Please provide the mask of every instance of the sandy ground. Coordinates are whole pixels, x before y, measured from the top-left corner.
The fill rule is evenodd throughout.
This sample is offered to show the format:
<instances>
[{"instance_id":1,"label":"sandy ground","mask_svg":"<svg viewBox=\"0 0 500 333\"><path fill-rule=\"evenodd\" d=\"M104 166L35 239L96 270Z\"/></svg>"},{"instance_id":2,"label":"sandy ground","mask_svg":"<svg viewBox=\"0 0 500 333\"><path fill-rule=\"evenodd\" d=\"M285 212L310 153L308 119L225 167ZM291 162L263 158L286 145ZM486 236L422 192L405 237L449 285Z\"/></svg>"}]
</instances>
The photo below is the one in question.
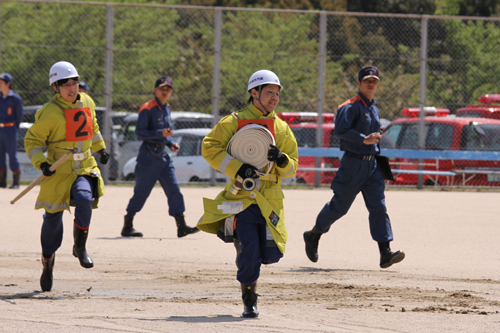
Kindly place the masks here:
<instances>
[{"instance_id":1,"label":"sandy ground","mask_svg":"<svg viewBox=\"0 0 500 333\"><path fill-rule=\"evenodd\" d=\"M498 332L500 328L500 256L499 245L500 227L499 214L500 192L388 191L386 197L395 236L392 248L406 251L406 260L386 270L380 270L377 245L370 237L366 210L360 195L349 212L321 238L318 263L311 263L305 255L302 233L311 227L316 215L331 194L331 190L284 190L289 239L285 256L278 264L263 266L258 286L260 318L244 319L240 317L243 309L239 284L236 280L235 253L233 246L222 242L215 236L201 232L181 239L177 239L174 219L168 215L166 200L160 187L156 187L142 212L137 215L135 225L146 237L137 239L119 237L125 208L133 191L132 187L108 186L98 209L94 211L87 247L95 262L95 268L83 269L72 255L72 218L66 213L63 246L57 251L53 291L42 293L39 286L41 270L39 237L43 211L33 210L38 187L12 206L9 202L19 191L0 188L0 332L334 332ZM194 225L202 213L202 197L214 198L221 188L185 188L183 192L186 202L188 224Z\"/></svg>"}]
</instances>

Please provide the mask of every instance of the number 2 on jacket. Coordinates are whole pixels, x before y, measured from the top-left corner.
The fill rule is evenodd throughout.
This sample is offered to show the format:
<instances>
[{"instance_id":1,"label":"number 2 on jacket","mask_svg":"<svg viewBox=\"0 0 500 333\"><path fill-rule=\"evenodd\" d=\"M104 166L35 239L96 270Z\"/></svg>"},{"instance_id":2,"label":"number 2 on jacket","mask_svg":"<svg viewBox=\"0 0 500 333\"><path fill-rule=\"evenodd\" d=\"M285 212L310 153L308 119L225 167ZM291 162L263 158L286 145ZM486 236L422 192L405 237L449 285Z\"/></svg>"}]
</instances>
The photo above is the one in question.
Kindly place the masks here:
<instances>
[{"instance_id":1,"label":"number 2 on jacket","mask_svg":"<svg viewBox=\"0 0 500 333\"><path fill-rule=\"evenodd\" d=\"M65 110L66 122L66 141L80 141L91 140L93 136L93 121L90 109L87 107L85 108L81 108L71 109Z\"/></svg>"}]
</instances>

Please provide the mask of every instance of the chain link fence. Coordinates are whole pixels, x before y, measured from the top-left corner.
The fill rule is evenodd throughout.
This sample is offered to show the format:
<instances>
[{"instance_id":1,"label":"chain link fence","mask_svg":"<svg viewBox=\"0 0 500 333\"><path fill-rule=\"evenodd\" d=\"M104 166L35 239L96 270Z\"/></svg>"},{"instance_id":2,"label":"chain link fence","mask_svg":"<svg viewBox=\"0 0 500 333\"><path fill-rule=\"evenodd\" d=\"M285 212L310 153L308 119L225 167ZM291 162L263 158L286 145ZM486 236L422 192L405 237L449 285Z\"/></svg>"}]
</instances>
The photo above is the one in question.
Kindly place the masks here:
<instances>
[{"instance_id":1,"label":"chain link fence","mask_svg":"<svg viewBox=\"0 0 500 333\"><path fill-rule=\"evenodd\" d=\"M134 178L123 169L136 153L137 140L133 134L135 117L141 105L152 98L154 82L159 76L170 75L174 78L174 93L169 101L172 111L190 111L178 119L188 121L176 140L186 143L184 157L192 156L191 165L192 173L179 178L181 183L208 180L205 170L209 167L200 155L200 135L191 133L185 126L209 127L220 118L244 107L248 79L255 70L268 69L277 73L284 87L277 112L304 112L335 113L337 106L357 93L357 72L361 66L372 64L380 69L382 79L375 97L388 130L386 147L423 149L500 151L500 147L494 136L500 137L500 120L454 116L468 104L478 104L479 96L495 93L498 86L495 74L500 65L500 19L458 17L253 9L237 8L42 1L2 1L0 5L0 71L10 73L14 79L12 89L22 97L26 107L24 128L28 128L37 109L51 98L53 93L48 83L48 70L57 61L65 60L73 63L90 89L89 94L100 108L101 129L113 154L111 164L102 167L108 180L121 180ZM457 161L432 161L402 158L393 160L394 168L409 169L430 168L437 171L478 170L484 173L468 174L466 183L462 173L445 182L432 175L424 178L424 184L447 186L459 183L469 186L500 186L499 161L467 161L457 167ZM301 126L313 129L297 134L300 146L335 146L331 124L303 119ZM423 145L413 124L420 121L419 114L404 110L424 106L450 110L448 115L425 118ZM329 184L328 172L300 171L298 177L302 184ZM337 160L301 158L301 166L323 166L335 168ZM19 157L26 159L22 170L23 180L36 172L20 151ZM416 185L417 174L411 174L394 185ZM466 143L475 136L484 142L474 145ZM177 163L177 172L188 167ZM24 150L22 137L18 149Z\"/></svg>"}]
</instances>

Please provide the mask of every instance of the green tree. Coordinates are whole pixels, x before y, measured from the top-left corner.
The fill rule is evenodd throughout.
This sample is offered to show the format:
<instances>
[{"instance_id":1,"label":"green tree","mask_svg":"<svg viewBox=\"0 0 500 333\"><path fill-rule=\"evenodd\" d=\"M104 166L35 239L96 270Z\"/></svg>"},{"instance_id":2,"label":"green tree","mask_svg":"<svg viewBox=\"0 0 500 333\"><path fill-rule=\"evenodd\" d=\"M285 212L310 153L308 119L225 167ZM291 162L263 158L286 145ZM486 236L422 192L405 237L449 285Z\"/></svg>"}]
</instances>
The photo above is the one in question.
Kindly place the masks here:
<instances>
[{"instance_id":1,"label":"green tree","mask_svg":"<svg viewBox=\"0 0 500 333\"><path fill-rule=\"evenodd\" d=\"M54 94L49 85L48 75L51 66L56 62L63 60L73 62L82 78L99 91L98 85L102 83L102 67L104 59L105 36L103 27L92 23L105 20L105 7L89 7L61 4L39 3L27 3L3 2L2 7L2 68L12 73L15 78L15 90L22 96L25 105L43 104ZM82 17L88 18L82 21Z\"/></svg>"},{"instance_id":2,"label":"green tree","mask_svg":"<svg viewBox=\"0 0 500 333\"><path fill-rule=\"evenodd\" d=\"M350 0L347 4L347 11L358 12L390 13L417 14L434 14L436 8L435 4L435 0L379 0L375 1L371 0Z\"/></svg>"},{"instance_id":3,"label":"green tree","mask_svg":"<svg viewBox=\"0 0 500 333\"><path fill-rule=\"evenodd\" d=\"M237 109L242 108L247 97L245 93L248 80L252 73L261 69L268 69L273 71L279 76L284 88L279 110L316 110L318 79L318 33L314 24L317 14L304 14L292 15L288 14L254 12L250 13L228 12L224 15L223 34L223 40L221 96L221 114L226 114ZM337 78L331 82L340 81L339 67L328 67L327 77Z\"/></svg>"},{"instance_id":4,"label":"green tree","mask_svg":"<svg viewBox=\"0 0 500 333\"><path fill-rule=\"evenodd\" d=\"M498 3L498 0L464 0L459 2L459 8L458 15L463 16L483 16L485 17L496 16Z\"/></svg>"},{"instance_id":5,"label":"green tree","mask_svg":"<svg viewBox=\"0 0 500 333\"><path fill-rule=\"evenodd\" d=\"M446 27L448 35L445 42L449 53L434 61L442 63L439 70L432 71L432 75L429 84L429 96L431 100L443 100L453 110L464 104L476 102L478 97L487 93L495 93L498 85L492 74L496 72L500 65L500 60L498 56L500 49L498 42L500 35L500 29L497 24L491 23L485 24L481 21L472 21L446 20Z\"/></svg>"}]
</instances>

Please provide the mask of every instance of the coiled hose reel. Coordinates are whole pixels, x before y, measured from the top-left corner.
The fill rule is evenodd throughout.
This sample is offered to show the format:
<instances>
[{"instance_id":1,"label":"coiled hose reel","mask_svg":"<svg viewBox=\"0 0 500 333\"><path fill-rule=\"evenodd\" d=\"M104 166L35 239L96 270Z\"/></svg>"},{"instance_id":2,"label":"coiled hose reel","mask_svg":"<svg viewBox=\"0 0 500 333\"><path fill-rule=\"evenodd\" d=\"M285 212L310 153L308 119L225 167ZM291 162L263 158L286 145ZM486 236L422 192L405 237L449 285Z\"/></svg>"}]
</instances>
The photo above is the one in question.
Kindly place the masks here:
<instances>
[{"instance_id":1,"label":"coiled hose reel","mask_svg":"<svg viewBox=\"0 0 500 333\"><path fill-rule=\"evenodd\" d=\"M263 176L268 175L274 163L267 160L267 155L270 144L276 144L273 136L269 130L263 126L256 124L250 124L243 127L235 133L228 143L226 150L228 154L242 162L253 166L257 168L256 175ZM247 191L252 191L256 185L254 178L246 178L244 179L238 175L230 191L232 194L236 195L242 188ZM264 174L263 170L267 165L267 170Z\"/></svg>"}]
</instances>

